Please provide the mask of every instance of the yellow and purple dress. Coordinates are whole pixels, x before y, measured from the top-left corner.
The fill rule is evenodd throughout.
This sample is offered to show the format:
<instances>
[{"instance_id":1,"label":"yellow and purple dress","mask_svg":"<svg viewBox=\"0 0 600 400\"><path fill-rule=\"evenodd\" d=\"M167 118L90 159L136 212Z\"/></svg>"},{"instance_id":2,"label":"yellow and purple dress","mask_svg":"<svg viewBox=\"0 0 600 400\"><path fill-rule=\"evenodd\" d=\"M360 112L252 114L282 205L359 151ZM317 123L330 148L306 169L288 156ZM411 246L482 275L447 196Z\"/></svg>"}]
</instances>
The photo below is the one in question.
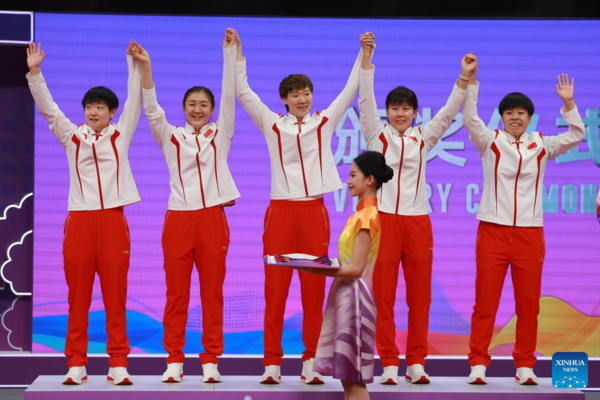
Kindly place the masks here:
<instances>
[{"instance_id":1,"label":"yellow and purple dress","mask_svg":"<svg viewBox=\"0 0 600 400\"><path fill-rule=\"evenodd\" d=\"M371 239L366 268L360 278L335 278L331 286L317 348L314 370L324 374L331 375L335 378L352 382L373 383L376 308L372 290L372 276L379 248L381 230L376 197L370 197L359 202L356 212L348 220L338 242L340 265L352 264L355 239L361 229L368 230Z\"/></svg>"}]
</instances>

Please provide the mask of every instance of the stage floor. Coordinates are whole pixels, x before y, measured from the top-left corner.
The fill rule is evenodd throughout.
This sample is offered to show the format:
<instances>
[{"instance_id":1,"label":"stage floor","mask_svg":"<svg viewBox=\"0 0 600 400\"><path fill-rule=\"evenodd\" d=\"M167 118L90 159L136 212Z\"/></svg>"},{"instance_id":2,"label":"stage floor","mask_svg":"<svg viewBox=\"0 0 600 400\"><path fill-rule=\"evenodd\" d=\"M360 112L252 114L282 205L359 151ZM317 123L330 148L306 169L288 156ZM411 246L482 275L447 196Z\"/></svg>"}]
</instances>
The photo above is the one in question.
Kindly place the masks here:
<instances>
[{"instance_id":1,"label":"stage floor","mask_svg":"<svg viewBox=\"0 0 600 400\"><path fill-rule=\"evenodd\" d=\"M72 399L101 400L111 399L118 400L156 400L170 398L181 400L197 400L200 395L203 400L260 400L267 399L298 400L316 400L343 399L341 383L327 376L325 385L306 385L300 382L297 376L284 376L281 385L262 385L258 382L259 376L226 376L223 383L215 384L203 384L200 376L186 376L181 383L169 384L160 382L160 376L133 376L134 385L130 386L115 386L107 383L104 376L89 376L89 381L79 386L61 385L62 376L46 376L39 376L25 392L25 400L68 400ZM441 399L480 399L483 395L487 399L505 399L511 396L516 400L569 399L585 399L585 394L576 389L559 389L552 387L550 378L540 378L538 386L520 386L510 378L488 378L488 385L467 385L466 378L448 377L437 377L428 385L414 385L403 381L398 385L381 385L377 383L368 385L372 400L395 399L414 399L418 400Z\"/></svg>"}]
</instances>

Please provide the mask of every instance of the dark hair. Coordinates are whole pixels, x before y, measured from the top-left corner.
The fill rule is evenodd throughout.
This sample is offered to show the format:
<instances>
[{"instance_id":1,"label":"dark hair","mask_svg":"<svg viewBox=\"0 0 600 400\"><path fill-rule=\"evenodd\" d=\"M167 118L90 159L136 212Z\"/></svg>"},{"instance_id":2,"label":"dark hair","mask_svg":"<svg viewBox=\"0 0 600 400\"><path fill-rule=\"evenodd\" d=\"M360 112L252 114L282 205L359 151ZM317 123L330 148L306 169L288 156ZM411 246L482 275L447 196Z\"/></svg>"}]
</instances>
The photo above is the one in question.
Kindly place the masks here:
<instances>
[{"instance_id":1,"label":"dark hair","mask_svg":"<svg viewBox=\"0 0 600 400\"><path fill-rule=\"evenodd\" d=\"M532 116L534 112L534 106L531 100L525 95L521 93L517 92L513 92L506 95L501 101L499 105L499 112L502 117L504 111L508 109L523 108Z\"/></svg>"},{"instance_id":2,"label":"dark hair","mask_svg":"<svg viewBox=\"0 0 600 400\"><path fill-rule=\"evenodd\" d=\"M183 101L183 105L185 108L185 104L188 97L193 93L199 92L202 93L206 94L210 101L213 108L215 107L215 99L213 94L211 90L205 87L201 86L194 86L186 91Z\"/></svg>"},{"instance_id":3,"label":"dark hair","mask_svg":"<svg viewBox=\"0 0 600 400\"><path fill-rule=\"evenodd\" d=\"M89 89L85 94L82 100L82 105L85 110L86 105L97 102L106 104L111 111L118 108L119 102L118 98L115 93L111 90L105 87L100 86Z\"/></svg>"},{"instance_id":4,"label":"dark hair","mask_svg":"<svg viewBox=\"0 0 600 400\"><path fill-rule=\"evenodd\" d=\"M298 90L302 90L308 88L312 94L313 90L313 85L310 79L306 75L300 74L293 74L288 76L282 80L279 86L279 90L280 98L286 98L291 91ZM287 111L289 111L289 106L285 105Z\"/></svg>"},{"instance_id":5,"label":"dark hair","mask_svg":"<svg viewBox=\"0 0 600 400\"><path fill-rule=\"evenodd\" d=\"M381 153L374 151L366 151L353 160L356 165L366 177L373 176L377 183L376 188L379 189L383 183L388 182L394 175L393 169L386 164L385 158Z\"/></svg>"},{"instance_id":6,"label":"dark hair","mask_svg":"<svg viewBox=\"0 0 600 400\"><path fill-rule=\"evenodd\" d=\"M402 104L407 104L415 110L419 109L418 108L418 102L416 94L411 90L403 86L399 86L389 92L386 98L386 108L387 110L390 106L394 106Z\"/></svg>"}]
</instances>

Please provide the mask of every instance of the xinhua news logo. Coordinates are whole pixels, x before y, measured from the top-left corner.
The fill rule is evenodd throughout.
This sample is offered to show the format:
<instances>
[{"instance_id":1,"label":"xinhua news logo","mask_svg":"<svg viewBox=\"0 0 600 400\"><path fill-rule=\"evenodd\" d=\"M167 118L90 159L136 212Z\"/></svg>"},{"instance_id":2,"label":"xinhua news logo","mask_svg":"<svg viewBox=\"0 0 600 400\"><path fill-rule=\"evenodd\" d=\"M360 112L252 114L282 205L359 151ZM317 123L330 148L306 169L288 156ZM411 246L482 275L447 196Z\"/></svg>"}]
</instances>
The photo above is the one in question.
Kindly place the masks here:
<instances>
[{"instance_id":1,"label":"xinhua news logo","mask_svg":"<svg viewBox=\"0 0 600 400\"><path fill-rule=\"evenodd\" d=\"M556 352L552 358L552 383L555 388L585 388L588 384L588 357L586 353L582 352Z\"/></svg>"}]
</instances>

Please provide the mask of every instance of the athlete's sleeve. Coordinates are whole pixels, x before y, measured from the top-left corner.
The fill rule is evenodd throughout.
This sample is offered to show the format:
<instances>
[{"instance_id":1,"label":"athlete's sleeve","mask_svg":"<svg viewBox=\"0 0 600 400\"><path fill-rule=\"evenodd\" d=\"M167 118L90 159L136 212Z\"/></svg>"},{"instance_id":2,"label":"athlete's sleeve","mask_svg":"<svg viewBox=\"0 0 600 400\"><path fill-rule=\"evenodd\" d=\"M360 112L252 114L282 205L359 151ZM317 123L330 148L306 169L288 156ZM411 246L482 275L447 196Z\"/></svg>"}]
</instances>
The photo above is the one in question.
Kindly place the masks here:
<instances>
[{"instance_id":1,"label":"athlete's sleeve","mask_svg":"<svg viewBox=\"0 0 600 400\"><path fill-rule=\"evenodd\" d=\"M175 128L171 125L168 122L164 111L157 101L156 91L156 87L149 89L142 88L144 109L147 118L154 138L161 148L163 148L167 145L171 135Z\"/></svg>"},{"instance_id":2,"label":"athlete's sleeve","mask_svg":"<svg viewBox=\"0 0 600 400\"><path fill-rule=\"evenodd\" d=\"M355 62L345 87L335 100L331 103L329 107L323 111L323 115L326 116L336 126L345 112L349 108L357 93L359 86L359 78L362 60L362 48L361 48Z\"/></svg>"},{"instance_id":3,"label":"athlete's sleeve","mask_svg":"<svg viewBox=\"0 0 600 400\"><path fill-rule=\"evenodd\" d=\"M236 65L236 81L235 85L236 94L240 102L255 124L263 134L269 131L279 116L270 110L250 88L248 82L246 70L246 59L241 61L237 61Z\"/></svg>"},{"instance_id":4,"label":"athlete's sleeve","mask_svg":"<svg viewBox=\"0 0 600 400\"><path fill-rule=\"evenodd\" d=\"M359 100L360 120L361 132L368 146L377 136L377 134L381 129L381 121L378 112L374 91L374 66L372 69L368 70L361 69L359 80Z\"/></svg>"},{"instance_id":5,"label":"athlete's sleeve","mask_svg":"<svg viewBox=\"0 0 600 400\"><path fill-rule=\"evenodd\" d=\"M49 123L49 128L65 149L71 137L77 130L77 125L73 124L64 114L53 100L42 73L32 76L29 72L26 76L30 90L39 111Z\"/></svg>"},{"instance_id":6,"label":"athlete's sleeve","mask_svg":"<svg viewBox=\"0 0 600 400\"><path fill-rule=\"evenodd\" d=\"M442 136L448 130L457 114L460 107L462 105L467 91L462 89L455 83L452 91L444 107L442 107L430 122L426 124L423 130L423 135L426 143L429 149L435 146Z\"/></svg>"},{"instance_id":7,"label":"athlete's sleeve","mask_svg":"<svg viewBox=\"0 0 600 400\"><path fill-rule=\"evenodd\" d=\"M493 131L490 131L484 123L478 116L477 109L477 102L479 86L479 82L475 85L468 85L463 106L463 123L469 134L469 138L482 156L491 144L495 136Z\"/></svg>"},{"instance_id":8,"label":"athlete's sleeve","mask_svg":"<svg viewBox=\"0 0 600 400\"><path fill-rule=\"evenodd\" d=\"M141 63L137 62L135 64L132 55L127 55L128 77L127 91L128 89L127 98L122 113L117 124L117 130L122 134L132 138L139 121L142 107L142 68Z\"/></svg>"},{"instance_id":9,"label":"athlete's sleeve","mask_svg":"<svg viewBox=\"0 0 600 400\"><path fill-rule=\"evenodd\" d=\"M223 66L222 89L218 122L217 121L218 128L225 137L232 138L234 133L235 117L235 104L236 94L235 90L236 82L236 46L234 46L223 48L223 57L224 61Z\"/></svg>"},{"instance_id":10,"label":"athlete's sleeve","mask_svg":"<svg viewBox=\"0 0 600 400\"><path fill-rule=\"evenodd\" d=\"M550 159L553 159L573 148L579 145L583 139L585 134L585 126L579 114L576 105L571 111L566 111L563 105L561 109L561 114L563 118L569 126L569 130L559 135L544 137L544 143Z\"/></svg>"}]
</instances>

